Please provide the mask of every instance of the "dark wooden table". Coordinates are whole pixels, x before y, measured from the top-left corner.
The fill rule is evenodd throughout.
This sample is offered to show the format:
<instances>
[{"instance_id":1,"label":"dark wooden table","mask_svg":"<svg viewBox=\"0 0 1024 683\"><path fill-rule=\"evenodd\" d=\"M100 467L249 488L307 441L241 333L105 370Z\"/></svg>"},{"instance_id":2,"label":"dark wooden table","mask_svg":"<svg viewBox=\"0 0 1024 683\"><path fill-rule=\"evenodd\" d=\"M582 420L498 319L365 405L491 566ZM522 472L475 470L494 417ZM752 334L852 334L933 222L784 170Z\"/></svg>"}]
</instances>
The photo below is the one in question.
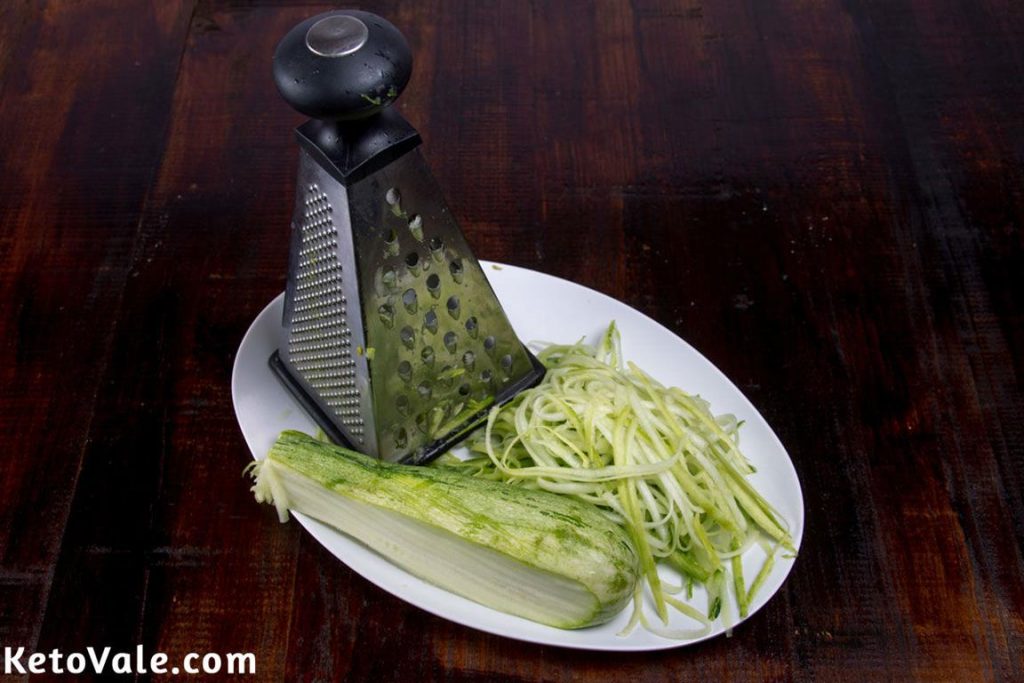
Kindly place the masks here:
<instances>
[{"instance_id":1,"label":"dark wooden table","mask_svg":"<svg viewBox=\"0 0 1024 683\"><path fill-rule=\"evenodd\" d=\"M270 508L256 506L239 472L250 458L233 415L228 381L237 344L256 313L283 288L296 156L291 128L303 120L279 98L269 75L272 48L291 25L327 5L238 2L9 1L0 4L0 378L0 647L77 652L89 645L168 652L254 652L260 680L635 681L696 680L1021 680L1024 676L1024 416L1021 385L1024 342L1024 3L994 0L571 2L366 2L403 29L416 55L414 78L398 106L425 137L424 149L476 254L565 277L619 298L676 331L722 368L760 409L787 445L803 484L808 522L801 556L782 592L730 637L656 654L594 654L519 643L442 621L387 595L341 564L294 524L278 525Z\"/></svg>"}]
</instances>

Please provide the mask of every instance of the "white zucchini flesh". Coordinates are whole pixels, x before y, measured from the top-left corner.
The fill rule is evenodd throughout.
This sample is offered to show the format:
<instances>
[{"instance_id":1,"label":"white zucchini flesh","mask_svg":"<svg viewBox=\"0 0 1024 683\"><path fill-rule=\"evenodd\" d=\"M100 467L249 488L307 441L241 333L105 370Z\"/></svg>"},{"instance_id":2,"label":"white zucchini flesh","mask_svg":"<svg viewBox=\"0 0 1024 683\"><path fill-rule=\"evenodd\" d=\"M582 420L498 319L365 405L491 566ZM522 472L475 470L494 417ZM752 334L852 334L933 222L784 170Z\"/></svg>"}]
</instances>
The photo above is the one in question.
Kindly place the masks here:
<instances>
[{"instance_id":1,"label":"white zucchini flesh","mask_svg":"<svg viewBox=\"0 0 1024 683\"><path fill-rule=\"evenodd\" d=\"M323 487L310 479L272 461L267 461L260 469L259 477L270 486L276 506L280 496L284 498L285 505L326 523L361 542L401 568L430 583L497 610L561 628L570 628L591 618L600 608L595 596L580 583L530 566L486 547L466 541L452 533L401 514L370 504L357 502Z\"/></svg>"},{"instance_id":2,"label":"white zucchini flesh","mask_svg":"<svg viewBox=\"0 0 1024 683\"><path fill-rule=\"evenodd\" d=\"M422 467L384 463L296 432L283 432L264 461L253 464L256 481L253 488L257 501L274 503L283 522L290 508L326 523L351 536L415 576L488 607L560 628L581 628L606 622L618 614L631 598L639 577L639 560L627 532L590 505L554 493L530 490L476 477L446 467Z\"/></svg>"}]
</instances>

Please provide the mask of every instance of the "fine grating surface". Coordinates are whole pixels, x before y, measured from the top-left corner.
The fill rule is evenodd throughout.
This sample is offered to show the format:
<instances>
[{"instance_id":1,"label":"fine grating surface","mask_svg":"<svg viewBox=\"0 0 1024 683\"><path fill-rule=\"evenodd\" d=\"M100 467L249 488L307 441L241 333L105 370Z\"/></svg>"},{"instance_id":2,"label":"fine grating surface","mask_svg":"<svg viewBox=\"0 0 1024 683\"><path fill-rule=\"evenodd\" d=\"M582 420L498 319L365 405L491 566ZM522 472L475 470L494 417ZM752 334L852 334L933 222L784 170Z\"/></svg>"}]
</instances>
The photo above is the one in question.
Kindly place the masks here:
<instances>
[{"instance_id":1,"label":"fine grating surface","mask_svg":"<svg viewBox=\"0 0 1024 683\"><path fill-rule=\"evenodd\" d=\"M347 300L342 289L342 269L338 256L338 230L332 217L333 209L326 195L316 183L306 186L300 236L291 319L288 335L288 356L292 365L357 442L362 442L364 423L360 408L360 393L355 380L355 362L352 358L351 331L348 324Z\"/></svg>"}]
</instances>

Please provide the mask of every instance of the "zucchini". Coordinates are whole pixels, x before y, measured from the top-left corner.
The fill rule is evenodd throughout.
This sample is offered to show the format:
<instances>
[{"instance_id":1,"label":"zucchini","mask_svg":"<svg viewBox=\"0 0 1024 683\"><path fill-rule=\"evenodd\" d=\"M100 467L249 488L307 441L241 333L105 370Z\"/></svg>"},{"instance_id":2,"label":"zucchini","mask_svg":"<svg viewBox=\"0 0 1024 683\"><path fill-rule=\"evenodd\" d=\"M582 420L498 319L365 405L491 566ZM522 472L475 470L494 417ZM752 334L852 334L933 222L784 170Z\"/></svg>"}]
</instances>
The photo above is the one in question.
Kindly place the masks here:
<instances>
[{"instance_id":1,"label":"zucchini","mask_svg":"<svg viewBox=\"0 0 1024 683\"><path fill-rule=\"evenodd\" d=\"M421 467L382 462L295 431L282 432L265 460L253 465L256 501L275 504L282 522L287 520L287 508L307 514L357 539L407 571L435 585L492 608L555 627L573 629L604 623L616 615L632 596L639 574L639 560L626 532L592 506L560 495L477 478L446 467Z\"/></svg>"}]
</instances>

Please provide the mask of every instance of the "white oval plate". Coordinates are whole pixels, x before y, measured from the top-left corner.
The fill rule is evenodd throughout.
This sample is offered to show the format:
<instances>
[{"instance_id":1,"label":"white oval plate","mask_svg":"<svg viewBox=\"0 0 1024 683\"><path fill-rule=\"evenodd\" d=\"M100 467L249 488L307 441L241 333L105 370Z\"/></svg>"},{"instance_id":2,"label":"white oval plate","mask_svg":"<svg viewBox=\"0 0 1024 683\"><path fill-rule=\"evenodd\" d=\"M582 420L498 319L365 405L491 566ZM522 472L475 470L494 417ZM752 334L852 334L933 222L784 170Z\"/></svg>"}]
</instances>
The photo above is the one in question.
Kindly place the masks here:
<instances>
[{"instance_id":1,"label":"white oval plate","mask_svg":"<svg viewBox=\"0 0 1024 683\"><path fill-rule=\"evenodd\" d=\"M709 401L715 414L732 413L745 423L740 430L742 450L758 470L750 481L788 522L795 543L799 548L804 524L803 500L798 478L786 450L764 419L728 378L694 348L651 319L617 300L569 281L522 268L483 262L485 272L521 340L571 343L583 336L593 342L614 319L621 330L624 355L666 385L676 385ZM364 546L324 524L298 513L294 517L328 550L358 574L397 597L438 616L486 632L535 643L590 650L626 651L661 650L695 643L725 632L724 618L715 622L710 632L698 639L680 640L662 638L638 627L628 636L617 635L629 620L631 605L608 624L578 631L556 629L492 610L438 588L411 575ZM267 360L276 348L284 295L271 302L254 321L239 347L233 370L232 391L236 415L247 443L255 458L263 458L282 429L296 429L315 434L316 426L268 368ZM777 553L774 567L749 609L751 615L761 608L781 586L791 569L794 559ZM764 553L756 546L744 554L744 575L749 583L763 565ZM669 627L692 630L698 624L675 612ZM704 611L707 603L704 589L695 588L690 603ZM734 627L740 620L733 600L723 612ZM667 580L678 584L679 576L666 567L662 573ZM656 620L651 604L647 604L649 618Z\"/></svg>"}]
</instances>

